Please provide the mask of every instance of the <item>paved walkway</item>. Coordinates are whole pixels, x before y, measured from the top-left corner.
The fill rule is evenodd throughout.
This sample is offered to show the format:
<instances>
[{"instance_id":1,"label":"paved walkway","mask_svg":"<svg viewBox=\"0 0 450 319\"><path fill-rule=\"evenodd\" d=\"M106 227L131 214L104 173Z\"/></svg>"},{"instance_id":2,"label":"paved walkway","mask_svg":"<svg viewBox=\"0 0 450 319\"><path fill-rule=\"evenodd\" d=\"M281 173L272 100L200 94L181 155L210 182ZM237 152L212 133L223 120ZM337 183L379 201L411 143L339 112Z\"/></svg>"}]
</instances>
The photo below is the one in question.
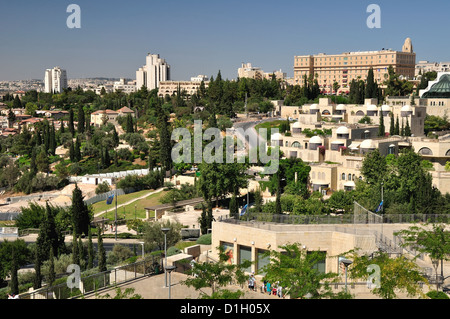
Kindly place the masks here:
<instances>
[{"instance_id":1,"label":"paved walkway","mask_svg":"<svg viewBox=\"0 0 450 319\"><path fill-rule=\"evenodd\" d=\"M165 274L161 274L150 277L147 277L123 284L119 285L123 293L128 288L134 288L134 294L138 294L141 295L142 299L168 299L169 289L165 287ZM181 273L173 272L170 276L171 286L170 292L172 299L196 299L200 296L200 292L191 287L188 287L182 283L188 276ZM243 299L280 299L276 296L270 295L257 292L249 291L247 287L245 286L241 288L235 285L231 285L226 288L233 291L240 290L245 292ZM111 288L103 291L98 295L104 295L108 294L113 297L115 295L115 288ZM210 295L211 291L210 288L201 289L206 293ZM90 295L85 298L88 299L95 299L96 295Z\"/></svg>"}]
</instances>

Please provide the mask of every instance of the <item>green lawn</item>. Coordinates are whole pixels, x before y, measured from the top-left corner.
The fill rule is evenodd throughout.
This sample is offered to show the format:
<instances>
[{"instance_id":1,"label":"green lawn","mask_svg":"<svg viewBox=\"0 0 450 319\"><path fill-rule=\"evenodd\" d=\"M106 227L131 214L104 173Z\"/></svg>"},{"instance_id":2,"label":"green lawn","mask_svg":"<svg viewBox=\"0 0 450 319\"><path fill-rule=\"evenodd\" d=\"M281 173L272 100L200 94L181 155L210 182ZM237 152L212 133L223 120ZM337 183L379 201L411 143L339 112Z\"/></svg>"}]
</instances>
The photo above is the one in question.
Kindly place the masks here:
<instances>
[{"instance_id":1,"label":"green lawn","mask_svg":"<svg viewBox=\"0 0 450 319\"><path fill-rule=\"evenodd\" d=\"M147 207L161 204L160 200L168 191L163 191L158 193L150 195L145 198L141 200L136 201L132 203L122 207L118 207L117 211L118 217L123 218L125 214L126 219L140 218L146 218L145 208ZM130 194L118 196L117 201L118 205L125 203L136 198L143 196L147 193L150 193L154 191L146 190ZM94 204L94 213L98 213L105 210L115 208L115 200L111 205L107 205L105 200L101 202ZM102 215L101 216L106 218L113 219L115 218L115 210ZM154 212L150 212L150 217L154 216Z\"/></svg>"}]
</instances>

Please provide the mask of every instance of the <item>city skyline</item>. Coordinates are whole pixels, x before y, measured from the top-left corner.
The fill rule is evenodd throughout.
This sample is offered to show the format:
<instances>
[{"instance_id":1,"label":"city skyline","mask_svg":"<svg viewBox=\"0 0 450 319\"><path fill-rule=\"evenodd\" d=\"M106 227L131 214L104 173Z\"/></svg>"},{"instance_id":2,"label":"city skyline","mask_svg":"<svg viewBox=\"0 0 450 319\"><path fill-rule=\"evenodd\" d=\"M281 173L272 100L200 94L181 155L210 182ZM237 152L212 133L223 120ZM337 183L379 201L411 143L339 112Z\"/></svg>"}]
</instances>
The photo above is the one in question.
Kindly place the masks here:
<instances>
[{"instance_id":1,"label":"city skyline","mask_svg":"<svg viewBox=\"0 0 450 319\"><path fill-rule=\"evenodd\" d=\"M267 72L281 70L291 77L294 73L294 56L319 53L336 54L351 51L367 51L385 49L401 50L401 44L407 36L412 39L417 57L416 61L425 60L436 62L450 60L445 52L450 50L450 44L442 42L439 32L432 32L445 27L445 13L450 4L431 0L424 6L417 1L376 1L381 9L381 29L370 29L365 23L370 14L365 11L372 2L352 0L341 3L326 1L319 4L288 0L275 3L267 1L244 1L210 2L201 0L188 3L176 0L147 2L137 0L125 3L117 1L75 1L81 7L81 29L69 29L65 23L69 15L66 10L70 2L45 0L35 4L20 0L4 5L0 15L0 40L4 44L0 53L0 81L43 79L44 70L58 65L67 70L68 78L84 78L103 77L136 79L136 70L142 66L144 57L149 53L158 54L171 65L172 80L186 80L198 74L215 77L220 69L223 78L237 79L237 70L243 62L249 62ZM441 9L436 11L436 3Z\"/></svg>"}]
</instances>

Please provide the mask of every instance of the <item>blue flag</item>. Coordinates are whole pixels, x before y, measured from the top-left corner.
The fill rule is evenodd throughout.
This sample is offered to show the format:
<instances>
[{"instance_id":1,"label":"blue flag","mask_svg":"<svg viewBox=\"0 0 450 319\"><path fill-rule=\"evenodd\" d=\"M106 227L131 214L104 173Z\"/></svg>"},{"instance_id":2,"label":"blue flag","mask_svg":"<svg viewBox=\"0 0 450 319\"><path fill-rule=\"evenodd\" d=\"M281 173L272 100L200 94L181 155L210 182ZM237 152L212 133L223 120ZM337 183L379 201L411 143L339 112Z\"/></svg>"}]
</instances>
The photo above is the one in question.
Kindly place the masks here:
<instances>
[{"instance_id":1,"label":"blue flag","mask_svg":"<svg viewBox=\"0 0 450 319\"><path fill-rule=\"evenodd\" d=\"M240 216L242 216L246 213L247 207L247 203L243 208L240 214Z\"/></svg>"},{"instance_id":2,"label":"blue flag","mask_svg":"<svg viewBox=\"0 0 450 319\"><path fill-rule=\"evenodd\" d=\"M111 204L114 198L114 194L113 194L109 196L106 201L106 204L109 205Z\"/></svg>"},{"instance_id":3,"label":"blue flag","mask_svg":"<svg viewBox=\"0 0 450 319\"><path fill-rule=\"evenodd\" d=\"M382 209L383 205L383 201L381 201L381 202L377 208L375 212L380 212Z\"/></svg>"}]
</instances>

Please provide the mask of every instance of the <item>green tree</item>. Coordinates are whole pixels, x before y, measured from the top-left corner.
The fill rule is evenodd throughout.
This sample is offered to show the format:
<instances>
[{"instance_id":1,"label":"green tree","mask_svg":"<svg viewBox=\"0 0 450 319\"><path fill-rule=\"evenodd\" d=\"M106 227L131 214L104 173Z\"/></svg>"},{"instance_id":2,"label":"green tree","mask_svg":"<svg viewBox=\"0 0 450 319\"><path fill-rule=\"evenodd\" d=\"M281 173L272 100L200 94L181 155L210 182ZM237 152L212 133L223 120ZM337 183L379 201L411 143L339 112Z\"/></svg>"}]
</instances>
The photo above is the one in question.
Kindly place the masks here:
<instances>
[{"instance_id":1,"label":"green tree","mask_svg":"<svg viewBox=\"0 0 450 319\"><path fill-rule=\"evenodd\" d=\"M76 136L75 135L74 118L74 113L72 108L70 108L69 113L69 121L68 126L70 134L71 132L72 137Z\"/></svg>"},{"instance_id":2,"label":"green tree","mask_svg":"<svg viewBox=\"0 0 450 319\"><path fill-rule=\"evenodd\" d=\"M316 264L323 261L324 255L317 251L308 252L298 243L282 245L279 250L270 250L267 254L271 261L262 269L265 273L264 279L272 283L277 282L283 287L284 293L292 298L297 298L304 299L310 293L312 299L319 299L332 297L334 295L329 284L331 280L338 276L334 273L323 273L317 269Z\"/></svg>"},{"instance_id":3,"label":"green tree","mask_svg":"<svg viewBox=\"0 0 450 319\"><path fill-rule=\"evenodd\" d=\"M395 233L395 235L400 235L403 240L402 246L407 247L412 247L419 252L427 254L430 258L435 272L436 284L436 290L439 290L438 269L441 263L441 275L443 278L443 262L450 260L450 233L445 229L446 225L444 224L432 224L431 226L428 224L424 226L411 226L407 229Z\"/></svg>"},{"instance_id":4,"label":"green tree","mask_svg":"<svg viewBox=\"0 0 450 319\"><path fill-rule=\"evenodd\" d=\"M106 254L105 249L103 245L103 239L101 234L101 230L102 229L98 228L97 238L98 254L98 268L99 272L103 272L107 270L106 261Z\"/></svg>"},{"instance_id":5,"label":"green tree","mask_svg":"<svg viewBox=\"0 0 450 319\"><path fill-rule=\"evenodd\" d=\"M361 172L367 182L375 184L383 180L384 176L386 173L386 161L384 157L382 157L378 149L375 150L366 155L362 165Z\"/></svg>"},{"instance_id":6,"label":"green tree","mask_svg":"<svg viewBox=\"0 0 450 319\"><path fill-rule=\"evenodd\" d=\"M92 239L92 232L91 227L89 227L88 234L88 245L87 249L88 257L87 265L87 269L92 269L94 266L94 251Z\"/></svg>"},{"instance_id":7,"label":"green tree","mask_svg":"<svg viewBox=\"0 0 450 319\"><path fill-rule=\"evenodd\" d=\"M50 261L48 279L48 285L51 286L52 286L56 279L56 275L55 268L54 260L55 258L53 249L51 246L50 250L50 254L49 261Z\"/></svg>"},{"instance_id":8,"label":"green tree","mask_svg":"<svg viewBox=\"0 0 450 319\"><path fill-rule=\"evenodd\" d=\"M181 238L180 232L181 230L181 224L168 221L163 222L149 222L144 225L143 239L145 248L147 251L160 250L164 250L165 244L165 237L162 228L170 228L166 236L167 238L167 248L175 245Z\"/></svg>"},{"instance_id":9,"label":"green tree","mask_svg":"<svg viewBox=\"0 0 450 319\"><path fill-rule=\"evenodd\" d=\"M72 200L71 211L74 234L81 235L83 234L88 235L88 229L92 218L91 213L88 207L84 202L84 198L81 190L76 183L74 190L73 190L72 194Z\"/></svg>"},{"instance_id":10,"label":"green tree","mask_svg":"<svg viewBox=\"0 0 450 319\"><path fill-rule=\"evenodd\" d=\"M83 106L80 104L78 108L78 119L77 130L79 134L83 134L85 131L85 114Z\"/></svg>"},{"instance_id":11,"label":"green tree","mask_svg":"<svg viewBox=\"0 0 450 319\"><path fill-rule=\"evenodd\" d=\"M234 195L233 195L230 200L229 207L230 212L230 216L234 216L235 219L239 219L239 210L236 196Z\"/></svg>"},{"instance_id":12,"label":"green tree","mask_svg":"<svg viewBox=\"0 0 450 319\"><path fill-rule=\"evenodd\" d=\"M358 251L354 250L345 255L353 262L348 268L350 278L368 280L371 272L366 271L370 265L377 265L379 269L380 280L370 292L384 299L393 299L397 298L397 293L402 292L406 292L408 296L424 296L421 287L421 282L427 282L425 278L421 275L421 270L414 261L412 261L403 256L392 258L386 252L377 251L369 255L360 255Z\"/></svg>"},{"instance_id":13,"label":"green tree","mask_svg":"<svg viewBox=\"0 0 450 319\"><path fill-rule=\"evenodd\" d=\"M379 114L380 112L379 121L379 125L378 136L380 137L384 137L385 135L385 131L384 118L383 113L380 108Z\"/></svg>"},{"instance_id":14,"label":"green tree","mask_svg":"<svg viewBox=\"0 0 450 319\"><path fill-rule=\"evenodd\" d=\"M219 261L214 263L205 262L203 263L195 263L192 269L188 271L189 277L181 283L189 287L194 287L196 291L200 291L200 299L224 298L228 297L234 299L238 298L244 294L240 291L233 293L223 287L230 285L230 282L234 282L239 285L243 285L246 280L245 269L251 265L251 262L247 260L238 265L228 263L229 256L224 251L223 247L217 247L219 254ZM202 289L209 288L211 289L211 295L206 294Z\"/></svg>"},{"instance_id":15,"label":"green tree","mask_svg":"<svg viewBox=\"0 0 450 319\"><path fill-rule=\"evenodd\" d=\"M12 253L11 272L9 285L11 294L13 294L17 295L19 292L18 272L18 267L19 269L18 263L18 259L16 255L17 254L14 248L13 247Z\"/></svg>"},{"instance_id":16,"label":"green tree","mask_svg":"<svg viewBox=\"0 0 450 319\"><path fill-rule=\"evenodd\" d=\"M396 135L395 134L395 125L394 116L392 112L390 114L390 128L389 132L390 136Z\"/></svg>"},{"instance_id":17,"label":"green tree","mask_svg":"<svg viewBox=\"0 0 450 319\"><path fill-rule=\"evenodd\" d=\"M80 249L79 251L78 245L77 236L75 232L73 233L72 248L72 264L74 264L80 266L81 266L80 259L80 253L79 255Z\"/></svg>"}]
</instances>

